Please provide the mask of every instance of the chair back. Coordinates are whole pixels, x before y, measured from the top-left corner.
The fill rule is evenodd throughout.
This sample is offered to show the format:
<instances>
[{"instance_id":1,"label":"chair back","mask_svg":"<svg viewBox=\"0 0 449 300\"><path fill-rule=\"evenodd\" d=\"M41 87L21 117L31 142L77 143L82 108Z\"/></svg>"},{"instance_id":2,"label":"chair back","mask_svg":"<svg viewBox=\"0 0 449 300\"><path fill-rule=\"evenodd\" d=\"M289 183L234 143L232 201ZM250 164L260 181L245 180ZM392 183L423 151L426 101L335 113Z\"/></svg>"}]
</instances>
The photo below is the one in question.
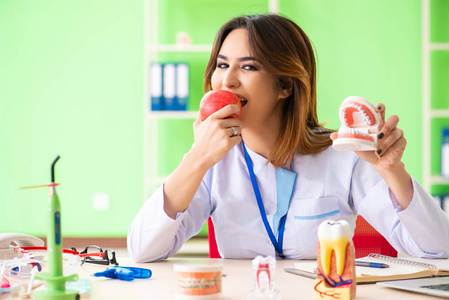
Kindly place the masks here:
<instances>
[{"instance_id":1,"label":"chair back","mask_svg":"<svg viewBox=\"0 0 449 300\"><path fill-rule=\"evenodd\" d=\"M356 222L356 226L353 239L355 250L355 257L358 258L366 256L371 253L376 253L390 256L397 257L397 252L382 235L375 230L362 216L358 216ZM209 258L221 258L218 249L215 237L214 226L211 218L209 218L208 221Z\"/></svg>"},{"instance_id":2,"label":"chair back","mask_svg":"<svg viewBox=\"0 0 449 300\"><path fill-rule=\"evenodd\" d=\"M359 215L356 221L356 227L354 233L353 241L355 249L355 257L358 258L366 256L371 253L375 253L389 256L393 257L397 257L397 252L382 235L369 224L363 217Z\"/></svg>"}]
</instances>

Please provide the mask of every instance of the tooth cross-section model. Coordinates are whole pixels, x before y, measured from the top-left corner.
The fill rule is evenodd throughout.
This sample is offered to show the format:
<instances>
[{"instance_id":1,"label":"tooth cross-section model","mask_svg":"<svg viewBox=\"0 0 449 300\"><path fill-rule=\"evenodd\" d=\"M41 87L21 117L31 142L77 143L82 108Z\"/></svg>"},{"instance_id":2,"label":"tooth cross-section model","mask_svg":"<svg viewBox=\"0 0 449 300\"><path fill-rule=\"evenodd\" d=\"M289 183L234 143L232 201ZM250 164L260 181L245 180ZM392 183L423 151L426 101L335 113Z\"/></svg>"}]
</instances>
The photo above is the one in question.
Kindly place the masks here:
<instances>
[{"instance_id":1,"label":"tooth cross-section model","mask_svg":"<svg viewBox=\"0 0 449 300\"><path fill-rule=\"evenodd\" d=\"M274 286L273 280L273 276L275 269L276 265L276 261L274 257L270 256L265 257L257 256L252 262L253 273L255 285L254 289L252 289L247 298L247 300L260 299L268 299L277 300L281 299L279 292Z\"/></svg>"},{"instance_id":2,"label":"tooth cross-section model","mask_svg":"<svg viewBox=\"0 0 449 300\"><path fill-rule=\"evenodd\" d=\"M333 142L333 148L340 151L369 151L376 150L378 145L377 135L381 125L381 119L379 114L372 103L361 97L356 96L352 96L345 99L341 105L339 110L341 126L338 132L338 137Z\"/></svg>"},{"instance_id":3,"label":"tooth cross-section model","mask_svg":"<svg viewBox=\"0 0 449 300\"><path fill-rule=\"evenodd\" d=\"M328 220L321 223L318 229L318 235L319 241L317 259L317 277L315 283L313 294L313 299L351 299L355 297L356 290L355 269L355 257L353 244L350 239L351 233L351 228L348 222L343 220L339 221Z\"/></svg>"}]
</instances>

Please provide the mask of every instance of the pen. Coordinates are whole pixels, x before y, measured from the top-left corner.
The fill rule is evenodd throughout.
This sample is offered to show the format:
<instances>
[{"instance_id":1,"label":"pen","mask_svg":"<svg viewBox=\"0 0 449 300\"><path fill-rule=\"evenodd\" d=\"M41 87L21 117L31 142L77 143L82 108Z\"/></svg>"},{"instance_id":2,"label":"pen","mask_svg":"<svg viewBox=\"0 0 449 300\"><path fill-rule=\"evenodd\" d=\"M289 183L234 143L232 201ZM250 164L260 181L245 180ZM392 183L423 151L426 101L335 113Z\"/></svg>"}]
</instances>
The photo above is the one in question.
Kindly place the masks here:
<instances>
[{"instance_id":1,"label":"pen","mask_svg":"<svg viewBox=\"0 0 449 300\"><path fill-rule=\"evenodd\" d=\"M377 268L388 268L389 266L389 265L382 263L369 262L363 261L356 261L355 265L358 266L366 267Z\"/></svg>"}]
</instances>

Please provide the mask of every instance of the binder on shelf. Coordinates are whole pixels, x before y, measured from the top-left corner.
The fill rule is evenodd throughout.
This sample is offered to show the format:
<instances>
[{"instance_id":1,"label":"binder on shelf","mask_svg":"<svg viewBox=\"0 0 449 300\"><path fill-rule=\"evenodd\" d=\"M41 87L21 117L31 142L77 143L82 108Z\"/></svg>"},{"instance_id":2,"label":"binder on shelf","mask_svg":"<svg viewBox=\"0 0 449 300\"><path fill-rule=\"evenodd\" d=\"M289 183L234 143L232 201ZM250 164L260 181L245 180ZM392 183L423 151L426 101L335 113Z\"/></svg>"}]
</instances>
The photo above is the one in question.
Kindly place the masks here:
<instances>
[{"instance_id":1,"label":"binder on shelf","mask_svg":"<svg viewBox=\"0 0 449 300\"><path fill-rule=\"evenodd\" d=\"M164 109L164 102L162 92L162 65L159 63L151 63L150 66L150 78L149 76L150 82L149 86L150 88L150 103L152 111L159 111Z\"/></svg>"},{"instance_id":2,"label":"binder on shelf","mask_svg":"<svg viewBox=\"0 0 449 300\"><path fill-rule=\"evenodd\" d=\"M175 110L176 108L176 72L176 65L172 63L168 63L163 65L163 90L164 106L165 110Z\"/></svg>"},{"instance_id":3,"label":"binder on shelf","mask_svg":"<svg viewBox=\"0 0 449 300\"><path fill-rule=\"evenodd\" d=\"M446 127L442 129L441 154L441 173L442 177L447 178L449 178L449 127Z\"/></svg>"},{"instance_id":4,"label":"binder on shelf","mask_svg":"<svg viewBox=\"0 0 449 300\"><path fill-rule=\"evenodd\" d=\"M443 195L441 198L441 206L444 212L449 216L449 195Z\"/></svg>"},{"instance_id":5,"label":"binder on shelf","mask_svg":"<svg viewBox=\"0 0 449 300\"><path fill-rule=\"evenodd\" d=\"M152 111L170 110L175 111L183 111L187 110L187 106L189 95L189 65L186 63L167 63L163 64L159 63L150 63L150 74L149 79L151 107Z\"/></svg>"},{"instance_id":6,"label":"binder on shelf","mask_svg":"<svg viewBox=\"0 0 449 300\"><path fill-rule=\"evenodd\" d=\"M186 63L180 63L176 65L176 85L175 110L187 110L187 104L189 96L189 65Z\"/></svg>"}]
</instances>

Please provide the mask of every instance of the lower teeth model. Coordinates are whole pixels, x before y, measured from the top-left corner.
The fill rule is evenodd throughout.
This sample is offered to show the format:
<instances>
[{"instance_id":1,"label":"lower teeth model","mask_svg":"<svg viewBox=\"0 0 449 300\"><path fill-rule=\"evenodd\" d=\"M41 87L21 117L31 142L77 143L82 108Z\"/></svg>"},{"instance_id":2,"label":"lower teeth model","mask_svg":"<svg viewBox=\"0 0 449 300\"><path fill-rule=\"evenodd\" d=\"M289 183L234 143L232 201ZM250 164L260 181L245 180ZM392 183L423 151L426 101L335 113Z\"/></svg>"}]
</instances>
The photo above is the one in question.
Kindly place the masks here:
<instances>
[{"instance_id":1,"label":"lower teeth model","mask_svg":"<svg viewBox=\"0 0 449 300\"><path fill-rule=\"evenodd\" d=\"M356 96L352 96L345 99L341 105L339 110L341 126L338 132L338 137L333 142L333 148L340 151L372 151L377 149L378 143L377 135L381 125L381 118L379 114L372 103L361 97Z\"/></svg>"}]
</instances>

